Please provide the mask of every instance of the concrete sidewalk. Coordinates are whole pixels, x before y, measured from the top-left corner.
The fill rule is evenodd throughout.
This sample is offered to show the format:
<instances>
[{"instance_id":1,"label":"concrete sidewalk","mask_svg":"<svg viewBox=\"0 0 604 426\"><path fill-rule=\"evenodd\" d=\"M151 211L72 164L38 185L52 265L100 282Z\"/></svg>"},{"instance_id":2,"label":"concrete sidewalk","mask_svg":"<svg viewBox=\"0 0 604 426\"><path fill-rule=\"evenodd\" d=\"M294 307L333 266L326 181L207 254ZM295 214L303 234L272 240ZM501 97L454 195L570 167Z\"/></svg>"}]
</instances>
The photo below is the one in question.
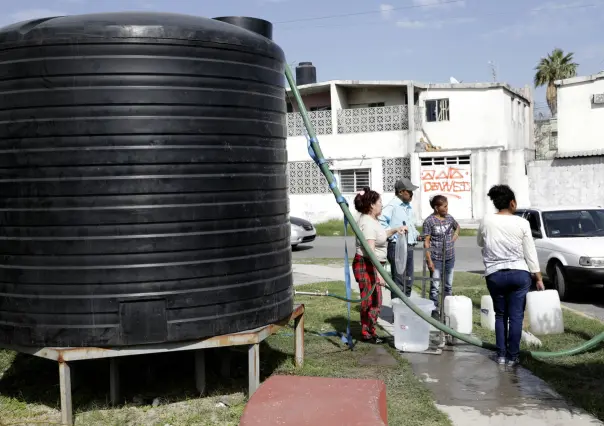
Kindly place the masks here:
<instances>
[{"instance_id":1,"label":"concrete sidewalk","mask_svg":"<svg viewBox=\"0 0 604 426\"><path fill-rule=\"evenodd\" d=\"M343 266L339 265L327 266L329 265L296 264L293 264L294 282L294 286L299 285L330 281L344 281L345 275ZM353 286L356 286L356 290L358 290L358 286L352 274L352 267L350 267L351 281Z\"/></svg>"},{"instance_id":2,"label":"concrete sidewalk","mask_svg":"<svg viewBox=\"0 0 604 426\"><path fill-rule=\"evenodd\" d=\"M442 355L431 355L408 353L402 354L411 364L416 375L434 395L438 408L449 415L454 425L459 426L587 426L604 425L594 417L570 405L546 383L522 367L511 369L497 365L493 360L490 352L470 345L457 344L445 348ZM311 265L293 264L295 285L344 280L344 272L342 266ZM393 321L389 291L383 291L383 311L378 324L388 333L393 334ZM358 286L351 274L352 287L358 292Z\"/></svg>"}]
</instances>

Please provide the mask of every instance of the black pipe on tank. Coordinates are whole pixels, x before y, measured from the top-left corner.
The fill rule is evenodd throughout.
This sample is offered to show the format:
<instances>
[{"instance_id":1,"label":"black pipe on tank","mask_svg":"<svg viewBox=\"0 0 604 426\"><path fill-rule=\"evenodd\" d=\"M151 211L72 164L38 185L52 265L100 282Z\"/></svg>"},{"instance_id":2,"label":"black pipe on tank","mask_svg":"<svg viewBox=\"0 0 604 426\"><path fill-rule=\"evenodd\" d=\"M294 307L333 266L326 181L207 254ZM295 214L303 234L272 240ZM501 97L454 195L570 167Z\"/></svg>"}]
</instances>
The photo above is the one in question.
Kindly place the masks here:
<instances>
[{"instance_id":1,"label":"black pipe on tank","mask_svg":"<svg viewBox=\"0 0 604 426\"><path fill-rule=\"evenodd\" d=\"M263 36L268 39L272 41L273 29L273 25L268 21L258 18L239 16L226 16L224 17L217 17L212 19L230 24L245 29Z\"/></svg>"}]
</instances>

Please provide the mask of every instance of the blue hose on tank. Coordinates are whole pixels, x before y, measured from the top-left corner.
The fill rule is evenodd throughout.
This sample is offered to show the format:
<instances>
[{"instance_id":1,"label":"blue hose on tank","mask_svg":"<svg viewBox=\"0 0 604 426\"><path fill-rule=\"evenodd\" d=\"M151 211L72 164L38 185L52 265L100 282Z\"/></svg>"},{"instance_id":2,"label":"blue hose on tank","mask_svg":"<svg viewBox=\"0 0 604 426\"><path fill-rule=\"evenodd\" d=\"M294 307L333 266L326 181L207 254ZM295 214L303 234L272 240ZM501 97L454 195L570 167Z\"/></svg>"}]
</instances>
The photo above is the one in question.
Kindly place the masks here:
<instances>
[{"instance_id":1,"label":"blue hose on tank","mask_svg":"<svg viewBox=\"0 0 604 426\"><path fill-rule=\"evenodd\" d=\"M285 73L288 83L294 96L305 127L308 134L308 148L309 154L324 175L335 198L358 240L374 266L384 279L389 290L402 300L413 312L439 330L469 344L494 351L498 348L492 343L482 341L475 337L462 334L436 320L424 312L414 304L410 300L399 288L378 260L365 239L349 209L348 204L337 187L336 179L330 169L328 164L323 155L313 126L309 119L307 111L295 82L290 66L286 64ZM536 358L551 358L575 355L592 349L604 342L604 331L590 340L576 347L556 352L532 351L524 351L523 353Z\"/></svg>"}]
</instances>

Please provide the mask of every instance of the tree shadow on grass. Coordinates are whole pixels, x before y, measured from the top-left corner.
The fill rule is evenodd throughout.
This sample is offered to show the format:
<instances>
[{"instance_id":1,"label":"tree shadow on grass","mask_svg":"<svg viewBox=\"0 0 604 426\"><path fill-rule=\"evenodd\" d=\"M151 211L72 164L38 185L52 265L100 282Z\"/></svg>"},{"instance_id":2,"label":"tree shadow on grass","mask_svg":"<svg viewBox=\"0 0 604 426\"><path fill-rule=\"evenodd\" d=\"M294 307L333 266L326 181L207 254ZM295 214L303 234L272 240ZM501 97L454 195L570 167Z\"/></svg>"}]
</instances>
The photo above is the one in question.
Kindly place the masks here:
<instances>
[{"instance_id":1,"label":"tree shadow on grass","mask_svg":"<svg viewBox=\"0 0 604 426\"><path fill-rule=\"evenodd\" d=\"M604 362L596 360L592 361L588 361L570 366L564 366L556 363L555 361L549 362L529 358L523 361L524 366L534 373L534 374L547 382L553 389L575 406L583 409L598 418L599 420L604 421L604 404L602 404L602 395L604 395Z\"/></svg>"},{"instance_id":2,"label":"tree shadow on grass","mask_svg":"<svg viewBox=\"0 0 604 426\"><path fill-rule=\"evenodd\" d=\"M346 335L348 321L347 317L341 315L328 318L324 322L332 327L332 331L338 332ZM350 323L350 331L352 336L353 342L355 342L361 339L361 326L358 320L351 318ZM330 342L335 346L339 346L345 344L339 341L331 340Z\"/></svg>"},{"instance_id":3,"label":"tree shadow on grass","mask_svg":"<svg viewBox=\"0 0 604 426\"><path fill-rule=\"evenodd\" d=\"M194 351L184 351L173 353L123 357L119 359L120 383L120 403L151 404L155 397L167 402L177 402L199 397L195 384ZM48 360L24 354L17 354L15 358L0 380L0 394L6 397L12 397L21 402L45 405L59 410L60 405L58 363ZM239 392L247 393L248 375L247 346L204 350L206 357L206 394L217 395L227 395ZM109 406L109 360L71 361L73 406L75 412ZM264 342L260 346L261 378L270 376L282 363L293 356L277 350Z\"/></svg>"}]
</instances>

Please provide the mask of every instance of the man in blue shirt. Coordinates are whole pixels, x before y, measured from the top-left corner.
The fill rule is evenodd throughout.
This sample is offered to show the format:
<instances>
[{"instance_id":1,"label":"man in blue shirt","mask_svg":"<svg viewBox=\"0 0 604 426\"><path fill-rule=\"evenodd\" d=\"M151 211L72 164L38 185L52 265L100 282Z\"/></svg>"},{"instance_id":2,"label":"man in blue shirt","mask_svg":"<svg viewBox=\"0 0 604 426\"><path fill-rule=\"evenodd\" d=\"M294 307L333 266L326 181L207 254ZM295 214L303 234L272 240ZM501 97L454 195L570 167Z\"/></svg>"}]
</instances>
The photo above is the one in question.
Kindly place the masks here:
<instances>
[{"instance_id":1,"label":"man in blue shirt","mask_svg":"<svg viewBox=\"0 0 604 426\"><path fill-rule=\"evenodd\" d=\"M419 188L411 182L410 179L402 178L395 183L395 197L383 209L379 221L385 229L394 228L406 225L408 228L407 239L408 245L406 269L404 278L399 276L396 271L395 260L396 246L397 238L403 238L396 234L389 239L387 251L387 257L390 264L392 277L400 289L408 296L410 296L413 284L414 270L414 263L413 249L418 242L419 234L416 227L416 217L411 204L413 192ZM392 300L398 297L394 294L392 294Z\"/></svg>"}]
</instances>

